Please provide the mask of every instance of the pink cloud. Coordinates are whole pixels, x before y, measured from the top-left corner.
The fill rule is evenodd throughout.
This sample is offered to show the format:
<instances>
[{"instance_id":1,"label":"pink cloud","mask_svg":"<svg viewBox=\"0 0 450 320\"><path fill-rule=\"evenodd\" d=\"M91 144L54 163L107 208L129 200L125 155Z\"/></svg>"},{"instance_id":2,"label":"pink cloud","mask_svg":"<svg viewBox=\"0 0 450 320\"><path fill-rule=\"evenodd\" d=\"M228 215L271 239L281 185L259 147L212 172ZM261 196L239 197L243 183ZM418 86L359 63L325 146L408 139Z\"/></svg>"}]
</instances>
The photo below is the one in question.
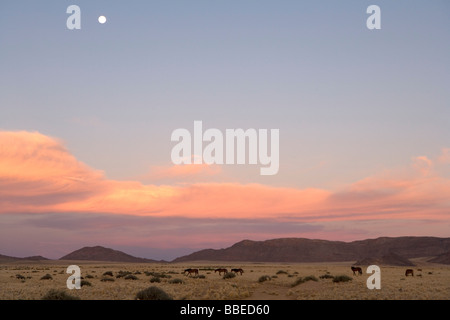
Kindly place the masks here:
<instances>
[{"instance_id":1,"label":"pink cloud","mask_svg":"<svg viewBox=\"0 0 450 320\"><path fill-rule=\"evenodd\" d=\"M212 177L216 177L222 175L222 170L219 165L197 164L184 164L182 165L160 166L152 166L149 173L141 177L138 177L140 181L152 181L153 183L158 182L170 183L174 183L182 181L183 183L190 182L203 181L207 180Z\"/></svg>"},{"instance_id":2,"label":"pink cloud","mask_svg":"<svg viewBox=\"0 0 450 320\"><path fill-rule=\"evenodd\" d=\"M401 170L383 172L358 181L337 191L272 187L267 185L251 184L206 182L181 185L145 185L137 181L116 181L106 179L102 172L91 168L80 162L66 149L61 141L35 132L0 132L0 213L25 212L72 212L111 213L160 217L183 216L193 218L236 218L295 219L305 221L322 221L388 219L434 219L449 220L450 180L439 175L435 169L435 163L446 164L441 158L446 156L445 148L442 156L435 161L423 156L415 158L410 166ZM188 179L197 176L217 175L221 171L213 166L156 167L153 172L156 176Z\"/></svg>"}]
</instances>

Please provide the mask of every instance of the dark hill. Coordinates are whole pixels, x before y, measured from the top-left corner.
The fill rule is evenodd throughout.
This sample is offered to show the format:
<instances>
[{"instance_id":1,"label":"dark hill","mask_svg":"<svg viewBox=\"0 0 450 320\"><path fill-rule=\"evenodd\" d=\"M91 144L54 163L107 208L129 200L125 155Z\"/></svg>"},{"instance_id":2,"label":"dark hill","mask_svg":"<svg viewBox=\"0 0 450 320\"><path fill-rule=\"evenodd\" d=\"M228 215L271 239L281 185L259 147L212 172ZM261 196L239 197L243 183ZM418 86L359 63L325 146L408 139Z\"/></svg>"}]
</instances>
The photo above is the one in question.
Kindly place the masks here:
<instances>
[{"instance_id":1,"label":"dark hill","mask_svg":"<svg viewBox=\"0 0 450 320\"><path fill-rule=\"evenodd\" d=\"M443 264L447 264L450 265L450 251L444 253L433 258L427 261L430 262Z\"/></svg>"},{"instance_id":2,"label":"dark hill","mask_svg":"<svg viewBox=\"0 0 450 320\"><path fill-rule=\"evenodd\" d=\"M30 261L35 261L50 260L46 258L41 256L34 256L22 258L3 255L0 254L0 262L4 263L5 262L11 262Z\"/></svg>"},{"instance_id":3,"label":"dark hill","mask_svg":"<svg viewBox=\"0 0 450 320\"><path fill-rule=\"evenodd\" d=\"M367 257L360 260L355 263L357 265L381 265L402 266L414 266L416 265L406 258L403 257L395 253L390 252L380 257Z\"/></svg>"},{"instance_id":4,"label":"dark hill","mask_svg":"<svg viewBox=\"0 0 450 320\"><path fill-rule=\"evenodd\" d=\"M59 260L79 260L102 261L116 262L139 263L162 262L158 261L149 259L135 257L120 251L107 248L100 246L96 246L94 247L84 247L60 258Z\"/></svg>"},{"instance_id":5,"label":"dark hill","mask_svg":"<svg viewBox=\"0 0 450 320\"><path fill-rule=\"evenodd\" d=\"M411 263L403 259L440 255L450 250L450 238L422 237L402 237L392 238L384 237L380 238L349 242L303 239L305 238L287 238L258 241L244 240L224 249L208 249L195 252L189 255L177 258L172 262L201 261L225 261L270 262L323 262L356 261L364 259L384 259L391 264Z\"/></svg>"}]
</instances>

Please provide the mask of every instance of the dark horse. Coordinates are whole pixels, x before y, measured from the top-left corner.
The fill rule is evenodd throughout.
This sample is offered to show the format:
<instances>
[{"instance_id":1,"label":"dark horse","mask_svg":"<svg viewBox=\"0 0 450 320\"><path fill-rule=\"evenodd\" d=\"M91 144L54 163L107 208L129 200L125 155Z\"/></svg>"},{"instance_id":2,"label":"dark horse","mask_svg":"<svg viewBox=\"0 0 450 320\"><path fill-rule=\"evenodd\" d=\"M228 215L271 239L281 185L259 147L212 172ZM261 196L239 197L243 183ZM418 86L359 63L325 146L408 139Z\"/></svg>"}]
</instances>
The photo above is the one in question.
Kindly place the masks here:
<instances>
[{"instance_id":1,"label":"dark horse","mask_svg":"<svg viewBox=\"0 0 450 320\"><path fill-rule=\"evenodd\" d=\"M412 269L407 269L405 273L405 276L409 276L408 275L414 276L414 273Z\"/></svg>"},{"instance_id":2,"label":"dark horse","mask_svg":"<svg viewBox=\"0 0 450 320\"><path fill-rule=\"evenodd\" d=\"M186 274L187 272L187 275L193 275L191 274L198 275L198 269L194 269L190 268L189 269L185 269L183 273Z\"/></svg>"},{"instance_id":3,"label":"dark horse","mask_svg":"<svg viewBox=\"0 0 450 320\"><path fill-rule=\"evenodd\" d=\"M244 273L243 269L239 268L237 269L231 269L231 272L238 273L239 272L242 276L243 271Z\"/></svg>"},{"instance_id":4,"label":"dark horse","mask_svg":"<svg viewBox=\"0 0 450 320\"><path fill-rule=\"evenodd\" d=\"M354 272L358 272L359 275L362 275L362 269L360 267L356 267L352 266L351 269L353 271L353 275L357 274Z\"/></svg>"},{"instance_id":5,"label":"dark horse","mask_svg":"<svg viewBox=\"0 0 450 320\"><path fill-rule=\"evenodd\" d=\"M218 272L219 272L219 275L221 275L221 273L225 273L224 274L228 273L228 270L224 268L218 268L220 269L215 269L215 273Z\"/></svg>"}]
</instances>

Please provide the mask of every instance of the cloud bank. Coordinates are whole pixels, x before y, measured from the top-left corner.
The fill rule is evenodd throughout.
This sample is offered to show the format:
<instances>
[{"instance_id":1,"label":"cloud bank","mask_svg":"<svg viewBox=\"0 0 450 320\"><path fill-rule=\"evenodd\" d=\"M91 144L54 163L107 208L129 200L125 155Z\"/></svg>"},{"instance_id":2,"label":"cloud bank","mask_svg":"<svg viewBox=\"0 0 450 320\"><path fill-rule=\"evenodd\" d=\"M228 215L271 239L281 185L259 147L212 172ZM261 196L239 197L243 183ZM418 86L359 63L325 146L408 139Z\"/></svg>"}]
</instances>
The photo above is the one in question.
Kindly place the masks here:
<instances>
[{"instance_id":1,"label":"cloud bank","mask_svg":"<svg viewBox=\"0 0 450 320\"><path fill-rule=\"evenodd\" d=\"M192 183L181 185L145 185L138 181L118 181L107 179L101 171L93 169L77 160L64 146L60 140L34 132L0 132L0 213L61 213L65 212L127 214L137 216L207 218L238 218L251 219L258 218L295 219L305 221L316 221L401 218L406 219L449 219L450 197L450 180L438 174L434 167L450 166L448 149L444 149L441 155L434 161L424 156L414 157L409 167L394 171L385 171L358 181L337 191L314 189L281 188L258 184L220 183ZM191 165L171 168L156 167L153 172L160 178L165 175L171 178L175 176L188 177L221 173L220 169Z\"/></svg>"}]
</instances>

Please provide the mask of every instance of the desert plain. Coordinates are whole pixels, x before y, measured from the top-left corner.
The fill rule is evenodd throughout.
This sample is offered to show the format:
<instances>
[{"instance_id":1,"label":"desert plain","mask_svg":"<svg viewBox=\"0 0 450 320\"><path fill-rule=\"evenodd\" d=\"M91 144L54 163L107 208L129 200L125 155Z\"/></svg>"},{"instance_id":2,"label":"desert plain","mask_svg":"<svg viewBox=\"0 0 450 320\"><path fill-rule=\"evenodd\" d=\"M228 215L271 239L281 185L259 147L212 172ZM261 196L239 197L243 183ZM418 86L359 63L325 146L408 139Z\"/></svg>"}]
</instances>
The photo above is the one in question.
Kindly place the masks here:
<instances>
[{"instance_id":1,"label":"desert plain","mask_svg":"<svg viewBox=\"0 0 450 320\"><path fill-rule=\"evenodd\" d=\"M351 268L352 262L316 263L248 263L214 262L172 263L113 263L78 261L46 261L30 263L4 263L0 265L0 300L40 300L52 289L61 290L82 300L132 300L140 290L153 286L161 288L175 300L355 300L450 300L450 266L426 262L426 258L412 259L416 266L412 267L388 266L379 266L381 270L381 289L368 289L366 284L370 274L366 273L367 266L362 266L363 275L353 275ZM68 290L66 283L69 275L66 270L69 265L76 265L80 266L83 285L80 289ZM214 270L218 268L242 268L245 273L226 279ZM199 276L188 276L182 272L188 268L199 268ZM342 275L350 277L349 281L334 282L334 278ZM405 276L405 269L413 269L415 276Z\"/></svg>"}]
</instances>

